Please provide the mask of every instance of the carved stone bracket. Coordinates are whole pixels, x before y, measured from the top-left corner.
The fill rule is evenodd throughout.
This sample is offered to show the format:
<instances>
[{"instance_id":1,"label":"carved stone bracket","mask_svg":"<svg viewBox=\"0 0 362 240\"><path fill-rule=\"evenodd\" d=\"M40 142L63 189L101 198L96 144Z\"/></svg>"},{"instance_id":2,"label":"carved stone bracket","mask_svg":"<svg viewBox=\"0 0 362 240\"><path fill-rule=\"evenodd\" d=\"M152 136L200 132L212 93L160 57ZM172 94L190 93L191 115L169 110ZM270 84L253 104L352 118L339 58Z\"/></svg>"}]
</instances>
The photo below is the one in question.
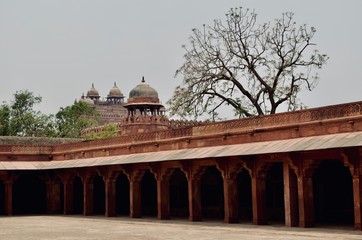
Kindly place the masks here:
<instances>
[{"instance_id":1,"label":"carved stone bracket","mask_svg":"<svg viewBox=\"0 0 362 240\"><path fill-rule=\"evenodd\" d=\"M121 165L117 165L113 166L114 165L110 166L97 167L97 171L99 175L103 177L103 179L105 182L110 181L116 181L120 173L122 173L126 175L129 180L129 175L132 170L131 169L126 167L122 167Z\"/></svg>"},{"instance_id":2,"label":"carved stone bracket","mask_svg":"<svg viewBox=\"0 0 362 240\"><path fill-rule=\"evenodd\" d=\"M293 154L288 158L286 160L291 168L295 173L298 177L312 177L316 168L318 167L321 162L320 160L310 159L304 159L298 155L297 154Z\"/></svg>"},{"instance_id":3,"label":"carved stone bracket","mask_svg":"<svg viewBox=\"0 0 362 240\"><path fill-rule=\"evenodd\" d=\"M43 174L39 176L39 179L43 181L47 184L55 183L59 181L59 179L57 179L57 176L52 174L48 172L48 173Z\"/></svg>"},{"instance_id":4,"label":"carved stone bracket","mask_svg":"<svg viewBox=\"0 0 362 240\"><path fill-rule=\"evenodd\" d=\"M189 163L183 163L181 169L185 174L187 179L190 180L196 180L196 181L200 180L202 175L203 175L207 168L207 166L195 166Z\"/></svg>"},{"instance_id":5,"label":"carved stone bracket","mask_svg":"<svg viewBox=\"0 0 362 240\"><path fill-rule=\"evenodd\" d=\"M57 170L55 173L61 180L63 183L63 184L67 184L71 183L78 174L78 172L77 171L73 169L70 169L66 171L64 170Z\"/></svg>"},{"instance_id":6,"label":"carved stone bracket","mask_svg":"<svg viewBox=\"0 0 362 240\"><path fill-rule=\"evenodd\" d=\"M0 180L4 182L12 182L16 181L19 177L19 175L12 171L9 171L5 172L1 172L0 176Z\"/></svg>"},{"instance_id":7,"label":"carved stone bracket","mask_svg":"<svg viewBox=\"0 0 362 240\"><path fill-rule=\"evenodd\" d=\"M98 173L97 169L95 168L89 168L87 169L83 169L79 170L78 174L82 179L83 183L93 183L94 178Z\"/></svg>"},{"instance_id":8,"label":"carved stone bracket","mask_svg":"<svg viewBox=\"0 0 362 240\"><path fill-rule=\"evenodd\" d=\"M248 157L248 158L243 159L243 167L249 171L251 177L254 178L266 178L266 176L268 172L269 169L273 163L272 162L268 162L261 158L252 157Z\"/></svg>"},{"instance_id":9,"label":"carved stone bracket","mask_svg":"<svg viewBox=\"0 0 362 240\"><path fill-rule=\"evenodd\" d=\"M141 182L143 176L146 171L146 169L133 169L135 170L127 171L128 173L127 175L130 182Z\"/></svg>"},{"instance_id":10,"label":"carved stone bracket","mask_svg":"<svg viewBox=\"0 0 362 240\"><path fill-rule=\"evenodd\" d=\"M234 162L229 162L225 159L219 159L221 160L217 160L216 168L220 171L223 178L229 180L234 180L237 178L237 174L241 172L245 167L244 168L245 164L246 163L241 161L237 163L233 161Z\"/></svg>"},{"instance_id":11,"label":"carved stone bracket","mask_svg":"<svg viewBox=\"0 0 362 240\"><path fill-rule=\"evenodd\" d=\"M159 164L152 164L150 168L150 170L154 175L157 181L169 181L169 180L171 176L175 170L175 168L165 168L163 167Z\"/></svg>"},{"instance_id":12,"label":"carved stone bracket","mask_svg":"<svg viewBox=\"0 0 362 240\"><path fill-rule=\"evenodd\" d=\"M360 158L361 152L356 149L345 149L341 154L341 156L340 156L344 164L344 166L348 167L350 171L352 176L358 176L362 174L362 168L361 170L362 165L360 161L361 157Z\"/></svg>"}]
</instances>

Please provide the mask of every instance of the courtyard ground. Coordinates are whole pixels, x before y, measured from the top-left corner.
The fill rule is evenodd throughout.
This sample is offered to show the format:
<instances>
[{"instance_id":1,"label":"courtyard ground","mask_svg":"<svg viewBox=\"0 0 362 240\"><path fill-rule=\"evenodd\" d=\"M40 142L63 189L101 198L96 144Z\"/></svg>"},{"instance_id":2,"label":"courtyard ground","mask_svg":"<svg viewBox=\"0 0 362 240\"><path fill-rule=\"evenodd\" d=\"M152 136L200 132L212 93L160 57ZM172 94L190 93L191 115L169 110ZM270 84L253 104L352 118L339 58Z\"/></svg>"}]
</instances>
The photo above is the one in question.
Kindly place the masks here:
<instances>
[{"instance_id":1,"label":"courtyard ground","mask_svg":"<svg viewBox=\"0 0 362 240\"><path fill-rule=\"evenodd\" d=\"M79 240L88 239L92 240L99 239L125 239L130 240L141 239L154 240L159 239L176 240L212 240L216 239L231 240L241 239L246 240L271 239L275 240L280 239L284 240L313 239L333 239L335 240L362 239L362 232L347 228L340 227L336 228L310 228L306 229L298 228L292 228L281 226L257 226L249 224L226 224L219 222L189 222L186 220L169 220L143 219L115 218L95 217L73 216L16 216L12 217L0 217L0 239L13 240L27 240L34 239L41 240L45 239L60 240L66 240L75 239Z\"/></svg>"}]
</instances>

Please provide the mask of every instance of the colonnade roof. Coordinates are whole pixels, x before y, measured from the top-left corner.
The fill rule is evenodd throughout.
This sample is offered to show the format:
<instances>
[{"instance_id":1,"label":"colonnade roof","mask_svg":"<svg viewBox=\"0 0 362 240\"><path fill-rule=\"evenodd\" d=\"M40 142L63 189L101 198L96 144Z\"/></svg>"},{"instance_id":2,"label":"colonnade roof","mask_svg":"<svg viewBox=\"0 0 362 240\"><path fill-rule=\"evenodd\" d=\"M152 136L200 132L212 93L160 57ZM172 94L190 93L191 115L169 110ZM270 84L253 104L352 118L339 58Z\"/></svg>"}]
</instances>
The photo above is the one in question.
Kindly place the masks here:
<instances>
[{"instance_id":1,"label":"colonnade roof","mask_svg":"<svg viewBox=\"0 0 362 240\"><path fill-rule=\"evenodd\" d=\"M343 133L326 135L274 141L256 142L250 143L198 148L175 150L152 152L102 157L68 160L43 162L0 161L0 170L38 170L61 169L78 168L96 166L100 166L124 164L173 161L218 158L222 157L243 156L266 154L298 152L355 147L362 147L362 132L354 132L350 133Z\"/></svg>"}]
</instances>

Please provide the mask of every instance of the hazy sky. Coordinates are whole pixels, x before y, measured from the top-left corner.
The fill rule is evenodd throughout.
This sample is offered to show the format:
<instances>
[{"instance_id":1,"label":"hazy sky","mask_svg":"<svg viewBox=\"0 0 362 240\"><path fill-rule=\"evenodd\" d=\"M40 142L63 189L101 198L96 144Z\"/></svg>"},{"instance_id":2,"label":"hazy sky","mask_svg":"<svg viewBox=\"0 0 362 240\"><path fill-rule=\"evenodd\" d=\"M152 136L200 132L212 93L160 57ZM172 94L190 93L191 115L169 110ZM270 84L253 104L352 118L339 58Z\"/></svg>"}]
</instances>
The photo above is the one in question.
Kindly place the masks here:
<instances>
[{"instance_id":1,"label":"hazy sky","mask_svg":"<svg viewBox=\"0 0 362 240\"><path fill-rule=\"evenodd\" d=\"M91 87L92 82L102 97L106 96L115 82L127 98L130 90L139 83L144 75L147 83L159 91L159 97L164 104L171 96L175 86L182 80L173 78L175 71L183 62L184 51L180 45L187 44L192 28L198 28L204 24L211 24L214 18L223 18L229 8L241 6L257 11L260 22L270 21L281 16L281 12L294 11L297 23L316 27L317 31L314 40L321 52L328 54L330 58L326 66L320 72L320 83L314 91L304 93L301 98L307 106L312 107L362 100L362 60L362 0L326 1L305 0L301 1L279 0L258 1L230 0L95 0L0 0L0 101L9 101L17 90L29 90L44 98L39 110L45 113L56 113L61 106L70 105Z\"/></svg>"}]
</instances>

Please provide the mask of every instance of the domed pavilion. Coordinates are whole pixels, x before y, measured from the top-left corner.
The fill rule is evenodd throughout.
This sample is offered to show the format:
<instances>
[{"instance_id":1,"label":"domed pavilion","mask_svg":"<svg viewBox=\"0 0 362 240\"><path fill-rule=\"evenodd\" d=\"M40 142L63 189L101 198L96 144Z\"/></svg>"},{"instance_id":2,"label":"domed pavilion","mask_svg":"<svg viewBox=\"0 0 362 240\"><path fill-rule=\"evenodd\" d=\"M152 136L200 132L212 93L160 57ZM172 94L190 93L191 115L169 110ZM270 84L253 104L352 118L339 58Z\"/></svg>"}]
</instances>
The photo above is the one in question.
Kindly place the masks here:
<instances>
[{"instance_id":1,"label":"domed pavilion","mask_svg":"<svg viewBox=\"0 0 362 240\"><path fill-rule=\"evenodd\" d=\"M120 89L117 87L116 82L114 82L114 86L110 89L109 94L107 96L107 102L109 103L116 104L120 104L124 103L124 96Z\"/></svg>"},{"instance_id":2,"label":"domed pavilion","mask_svg":"<svg viewBox=\"0 0 362 240\"><path fill-rule=\"evenodd\" d=\"M92 86L88 91L86 97L89 98L95 102L99 101L100 96L98 90L96 90L93 83L92 82Z\"/></svg>"},{"instance_id":3,"label":"domed pavilion","mask_svg":"<svg viewBox=\"0 0 362 240\"><path fill-rule=\"evenodd\" d=\"M144 77L142 77L142 82L130 91L129 96L128 102L125 106L128 111L128 115L136 115L138 111L140 115L163 115L165 110L164 106L160 102L158 96L158 92L153 88L146 84Z\"/></svg>"},{"instance_id":4,"label":"domed pavilion","mask_svg":"<svg viewBox=\"0 0 362 240\"><path fill-rule=\"evenodd\" d=\"M168 118L164 115L165 111L164 106L160 102L158 96L158 92L153 88L146 83L143 76L141 83L139 84L130 91L129 96L128 102L124 106L128 111L128 115L124 117L121 123L121 135L135 134L143 132L152 132L161 130L165 130L169 128L169 122Z\"/></svg>"}]
</instances>

